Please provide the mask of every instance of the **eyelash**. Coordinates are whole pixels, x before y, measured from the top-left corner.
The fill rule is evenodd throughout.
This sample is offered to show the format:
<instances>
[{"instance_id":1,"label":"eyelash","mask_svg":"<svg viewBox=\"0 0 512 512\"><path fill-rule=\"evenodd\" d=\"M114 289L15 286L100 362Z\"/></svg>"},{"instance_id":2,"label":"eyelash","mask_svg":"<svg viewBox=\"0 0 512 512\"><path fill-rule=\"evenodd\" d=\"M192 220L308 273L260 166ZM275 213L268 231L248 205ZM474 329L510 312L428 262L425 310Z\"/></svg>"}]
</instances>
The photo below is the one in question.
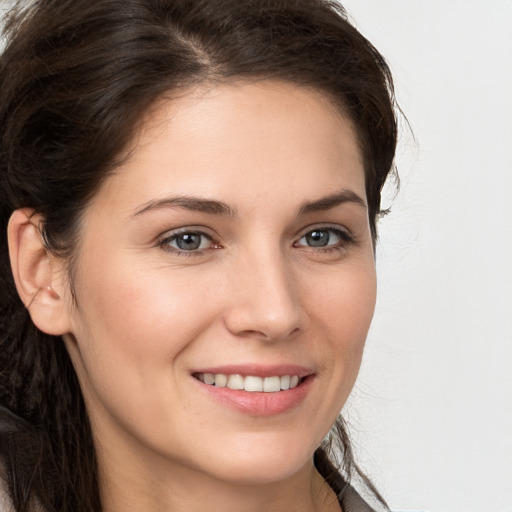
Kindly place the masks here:
<instances>
[{"instance_id":1,"label":"eyelash","mask_svg":"<svg viewBox=\"0 0 512 512\"><path fill-rule=\"evenodd\" d=\"M170 235L160 240L157 245L167 252L180 256L191 257L204 255L205 251L221 248L221 246L213 241L211 236L201 231L190 229L183 229ZM337 226L320 226L309 228L293 245L293 247L302 247L317 252L330 253L328 252L339 251L346 249L348 245L353 244L355 240L348 231L341 229ZM322 247L322 246L317 247L305 245L299 245L298 242L314 232L327 232L336 235L340 240L337 244ZM169 245L183 235L195 235L209 240L211 245L206 248L190 250L183 250Z\"/></svg>"},{"instance_id":2,"label":"eyelash","mask_svg":"<svg viewBox=\"0 0 512 512\"><path fill-rule=\"evenodd\" d=\"M341 251L347 249L347 247L355 242L353 236L347 231L337 226L322 225L317 227L310 228L300 237L298 241L294 243L294 247L304 247L307 249L317 252L329 253L335 251ZM335 234L340 240L336 244L323 247L319 247L298 245L298 242L314 232L327 232L331 234Z\"/></svg>"},{"instance_id":3,"label":"eyelash","mask_svg":"<svg viewBox=\"0 0 512 512\"><path fill-rule=\"evenodd\" d=\"M159 241L157 245L167 252L179 256L191 257L203 255L205 251L220 248L220 245L214 243L211 236L199 230L189 229L182 229L182 230L175 232ZM184 250L170 246L170 243L176 240L182 235L195 235L210 240L210 247L201 249L191 250Z\"/></svg>"}]
</instances>

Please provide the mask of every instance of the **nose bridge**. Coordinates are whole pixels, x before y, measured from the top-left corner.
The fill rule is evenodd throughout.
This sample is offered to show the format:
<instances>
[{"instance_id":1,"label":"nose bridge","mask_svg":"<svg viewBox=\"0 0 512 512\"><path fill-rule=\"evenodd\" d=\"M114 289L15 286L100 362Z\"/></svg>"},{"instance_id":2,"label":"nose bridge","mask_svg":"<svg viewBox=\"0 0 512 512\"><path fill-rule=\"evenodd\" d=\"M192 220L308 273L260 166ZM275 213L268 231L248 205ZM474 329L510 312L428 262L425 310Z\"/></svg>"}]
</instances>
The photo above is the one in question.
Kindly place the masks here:
<instances>
[{"instance_id":1,"label":"nose bridge","mask_svg":"<svg viewBox=\"0 0 512 512\"><path fill-rule=\"evenodd\" d=\"M288 337L300 327L301 317L301 311L297 285L291 264L277 244L272 246L267 243L241 256L237 266L237 278L233 285L238 289L233 291L234 300L228 319L228 328L238 335L257 337L268 339L280 339Z\"/></svg>"}]
</instances>

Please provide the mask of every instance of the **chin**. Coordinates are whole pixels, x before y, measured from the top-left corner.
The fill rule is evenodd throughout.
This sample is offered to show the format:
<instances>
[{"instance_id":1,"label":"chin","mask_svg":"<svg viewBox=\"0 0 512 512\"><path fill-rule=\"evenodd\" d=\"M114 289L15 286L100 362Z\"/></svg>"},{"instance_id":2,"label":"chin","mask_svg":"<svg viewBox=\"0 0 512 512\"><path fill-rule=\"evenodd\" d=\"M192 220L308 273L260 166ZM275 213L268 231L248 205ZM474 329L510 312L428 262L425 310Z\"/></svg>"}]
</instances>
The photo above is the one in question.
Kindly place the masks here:
<instances>
[{"instance_id":1,"label":"chin","mask_svg":"<svg viewBox=\"0 0 512 512\"><path fill-rule=\"evenodd\" d=\"M293 443L290 438L287 442L275 438L281 436L270 436L260 436L259 442L251 442L247 440L243 443L238 443L230 448L226 446L222 453L215 455L211 452L208 457L209 462L216 460L215 467L211 469L216 473L219 479L243 485L253 485L257 486L268 485L284 481L306 468L311 466L313 454L316 448L316 444L309 445L303 440L295 438Z\"/></svg>"},{"instance_id":2,"label":"chin","mask_svg":"<svg viewBox=\"0 0 512 512\"><path fill-rule=\"evenodd\" d=\"M310 466L310 459L296 463L298 461L290 460L286 454L282 454L281 460L277 463L273 461L260 462L249 464L244 463L238 464L233 460L229 467L224 467L218 477L221 480L238 485L254 487L268 486L284 482L306 468Z\"/></svg>"}]
</instances>

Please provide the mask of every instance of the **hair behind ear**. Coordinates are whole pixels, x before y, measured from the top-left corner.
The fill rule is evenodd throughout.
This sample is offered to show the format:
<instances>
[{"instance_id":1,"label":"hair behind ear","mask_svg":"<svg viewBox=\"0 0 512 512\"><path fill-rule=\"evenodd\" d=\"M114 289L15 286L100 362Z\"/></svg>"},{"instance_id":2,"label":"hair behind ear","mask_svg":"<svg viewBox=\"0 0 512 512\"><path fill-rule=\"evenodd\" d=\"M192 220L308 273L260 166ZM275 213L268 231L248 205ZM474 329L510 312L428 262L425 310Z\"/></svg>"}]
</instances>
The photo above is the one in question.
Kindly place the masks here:
<instances>
[{"instance_id":1,"label":"hair behind ear","mask_svg":"<svg viewBox=\"0 0 512 512\"><path fill-rule=\"evenodd\" d=\"M61 338L48 335L38 330L31 321L28 311L19 303L8 311L4 307L0 312L0 403L6 407L0 409L0 423L4 423L7 417L12 417L11 410L20 420L11 422L7 431L0 436L0 458L5 469L10 497L16 512L27 512L40 509L46 512L76 511L89 512L101 510L96 459L89 422L78 381L67 351ZM73 450L68 449L69 440L73 441ZM9 322L4 322L6 312L9 316ZM34 506L34 499L41 508Z\"/></svg>"}]
</instances>

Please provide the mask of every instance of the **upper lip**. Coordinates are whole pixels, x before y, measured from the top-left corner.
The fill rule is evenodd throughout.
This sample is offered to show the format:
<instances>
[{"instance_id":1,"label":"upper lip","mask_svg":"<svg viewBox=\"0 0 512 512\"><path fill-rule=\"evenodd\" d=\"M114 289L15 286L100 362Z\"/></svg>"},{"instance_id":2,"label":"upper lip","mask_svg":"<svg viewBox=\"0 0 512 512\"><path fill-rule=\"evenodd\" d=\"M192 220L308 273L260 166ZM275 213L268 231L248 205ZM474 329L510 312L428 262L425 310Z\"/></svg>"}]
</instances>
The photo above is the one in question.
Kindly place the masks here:
<instances>
[{"instance_id":1,"label":"upper lip","mask_svg":"<svg viewBox=\"0 0 512 512\"><path fill-rule=\"evenodd\" d=\"M300 377L305 377L315 373L312 368L299 365L291 364L265 365L255 364L231 364L219 366L198 368L193 370L192 373L205 373L231 375L238 374L245 376L251 376L268 377L275 376L296 375Z\"/></svg>"}]
</instances>

